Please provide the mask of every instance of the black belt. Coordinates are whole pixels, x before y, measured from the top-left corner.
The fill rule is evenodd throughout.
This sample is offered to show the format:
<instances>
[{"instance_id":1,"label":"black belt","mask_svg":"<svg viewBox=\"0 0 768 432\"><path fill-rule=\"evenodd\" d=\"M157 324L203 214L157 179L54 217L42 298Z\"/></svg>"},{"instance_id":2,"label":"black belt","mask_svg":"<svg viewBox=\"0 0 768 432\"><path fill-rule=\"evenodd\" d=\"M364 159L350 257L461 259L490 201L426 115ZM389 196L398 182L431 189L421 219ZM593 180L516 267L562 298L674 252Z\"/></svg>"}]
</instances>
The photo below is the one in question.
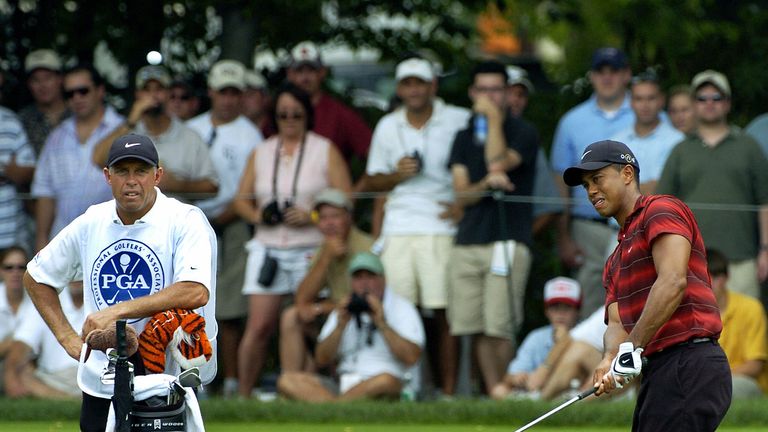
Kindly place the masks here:
<instances>
[{"instance_id":1,"label":"black belt","mask_svg":"<svg viewBox=\"0 0 768 432\"><path fill-rule=\"evenodd\" d=\"M695 337L671 346L662 349L650 355L649 358L657 354L660 354L672 351L675 349L704 343L710 343L718 346L718 340L710 337Z\"/></svg>"},{"instance_id":2,"label":"black belt","mask_svg":"<svg viewBox=\"0 0 768 432\"><path fill-rule=\"evenodd\" d=\"M605 218L597 217L589 217L573 216L574 219L577 219L585 221L599 223L605 225L609 225L609 219Z\"/></svg>"}]
</instances>

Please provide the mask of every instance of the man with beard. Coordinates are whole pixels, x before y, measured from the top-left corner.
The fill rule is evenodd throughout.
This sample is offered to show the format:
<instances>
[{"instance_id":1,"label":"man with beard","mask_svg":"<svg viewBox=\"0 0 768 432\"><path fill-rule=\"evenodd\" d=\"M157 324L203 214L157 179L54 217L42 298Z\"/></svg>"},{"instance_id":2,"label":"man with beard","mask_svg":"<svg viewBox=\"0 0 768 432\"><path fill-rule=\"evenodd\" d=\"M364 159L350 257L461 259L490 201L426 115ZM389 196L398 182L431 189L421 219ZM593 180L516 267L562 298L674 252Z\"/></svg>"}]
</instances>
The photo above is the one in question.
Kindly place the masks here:
<instances>
[{"instance_id":1,"label":"man with beard","mask_svg":"<svg viewBox=\"0 0 768 432\"><path fill-rule=\"evenodd\" d=\"M171 77L163 67L150 65L142 68L136 73L135 100L126 121L114 130L98 144L93 153L93 162L98 166L104 166L111 144L117 137L131 132L151 137L163 162L165 173L159 186L165 192L173 194L200 194L215 193L218 189L218 179L206 145L195 131L185 125L177 118L169 116L166 112L165 106L169 101ZM186 198L196 198L192 195Z\"/></svg>"}]
</instances>

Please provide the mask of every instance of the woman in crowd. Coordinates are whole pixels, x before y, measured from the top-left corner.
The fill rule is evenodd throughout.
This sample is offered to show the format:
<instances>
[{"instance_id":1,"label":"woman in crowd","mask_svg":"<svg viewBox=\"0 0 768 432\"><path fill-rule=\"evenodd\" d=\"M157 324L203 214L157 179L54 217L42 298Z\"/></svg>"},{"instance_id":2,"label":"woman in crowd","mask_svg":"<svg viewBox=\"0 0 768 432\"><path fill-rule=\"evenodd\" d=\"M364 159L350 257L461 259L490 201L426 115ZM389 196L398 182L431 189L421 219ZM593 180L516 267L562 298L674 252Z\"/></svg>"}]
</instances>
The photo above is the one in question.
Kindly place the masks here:
<instances>
[{"instance_id":1,"label":"woman in crowd","mask_svg":"<svg viewBox=\"0 0 768 432\"><path fill-rule=\"evenodd\" d=\"M333 143L311 131L313 124L313 108L308 94L294 85L285 85L275 94L274 123L277 127L277 133L254 150L241 180L234 206L238 215L256 226L256 234L247 246L249 253L243 290L249 299L249 313L238 356L239 392L242 397L249 397L265 362L269 340L278 325L280 308L285 298L291 296L307 271L312 253L322 240L322 236L312 222L311 213L314 197L320 191L329 187L351 192L351 180L344 159Z\"/></svg>"},{"instance_id":2,"label":"woman in crowd","mask_svg":"<svg viewBox=\"0 0 768 432\"><path fill-rule=\"evenodd\" d=\"M12 342L14 330L17 326L19 307L24 297L24 289L22 283L22 278L24 274L28 260L27 254L24 249L18 246L11 246L0 253L0 295L0 360L4 359Z\"/></svg>"}]
</instances>

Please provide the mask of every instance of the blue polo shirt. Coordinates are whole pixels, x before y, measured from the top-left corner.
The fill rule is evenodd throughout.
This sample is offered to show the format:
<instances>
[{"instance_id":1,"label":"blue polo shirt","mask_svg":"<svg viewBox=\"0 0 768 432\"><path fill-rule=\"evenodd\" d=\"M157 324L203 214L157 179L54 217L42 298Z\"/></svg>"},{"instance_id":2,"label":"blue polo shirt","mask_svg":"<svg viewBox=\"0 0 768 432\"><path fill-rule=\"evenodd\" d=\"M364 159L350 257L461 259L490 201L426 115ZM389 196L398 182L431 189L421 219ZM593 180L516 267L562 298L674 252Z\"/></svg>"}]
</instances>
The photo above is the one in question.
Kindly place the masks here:
<instances>
[{"instance_id":1,"label":"blue polo shirt","mask_svg":"<svg viewBox=\"0 0 768 432\"><path fill-rule=\"evenodd\" d=\"M508 366L507 374L526 373L530 373L536 370L540 365L544 363L551 350L554 345L554 329L550 324L536 329L530 332L523 341L518 351L516 356Z\"/></svg>"},{"instance_id":2,"label":"blue polo shirt","mask_svg":"<svg viewBox=\"0 0 768 432\"><path fill-rule=\"evenodd\" d=\"M552 169L561 174L569 167L578 164L586 147L593 142L609 139L621 130L633 125L635 121L635 116L630 106L630 94L627 93L621 106L617 111L609 114L598 107L596 96L592 96L586 101L569 110L560 120L555 135L551 155ZM580 187L573 187L571 191L571 196L574 200L571 210L572 216L591 219L600 217L587 198L586 191Z\"/></svg>"},{"instance_id":3,"label":"blue polo shirt","mask_svg":"<svg viewBox=\"0 0 768 432\"><path fill-rule=\"evenodd\" d=\"M657 181L660 177L666 161L670 153L675 146L685 138L684 134L666 122L662 120L650 134L642 137L638 136L633 125L621 131L612 137L612 139L626 144L636 157L640 167L640 182L645 183L651 181Z\"/></svg>"}]
</instances>

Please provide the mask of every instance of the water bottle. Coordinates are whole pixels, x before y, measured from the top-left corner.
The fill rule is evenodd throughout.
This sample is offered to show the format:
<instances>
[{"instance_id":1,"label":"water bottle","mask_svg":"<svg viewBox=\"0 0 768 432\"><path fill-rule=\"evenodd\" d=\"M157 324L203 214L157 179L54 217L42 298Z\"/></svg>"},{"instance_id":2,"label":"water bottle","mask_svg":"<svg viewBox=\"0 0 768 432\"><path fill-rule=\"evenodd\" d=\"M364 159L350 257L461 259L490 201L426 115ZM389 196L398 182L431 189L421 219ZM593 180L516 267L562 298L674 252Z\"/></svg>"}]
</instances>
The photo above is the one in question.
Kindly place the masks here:
<instances>
[{"instance_id":1,"label":"water bottle","mask_svg":"<svg viewBox=\"0 0 768 432\"><path fill-rule=\"evenodd\" d=\"M473 128L475 144L480 145L484 145L487 139L488 135L488 121L486 116L482 114L475 114L473 122Z\"/></svg>"}]
</instances>

